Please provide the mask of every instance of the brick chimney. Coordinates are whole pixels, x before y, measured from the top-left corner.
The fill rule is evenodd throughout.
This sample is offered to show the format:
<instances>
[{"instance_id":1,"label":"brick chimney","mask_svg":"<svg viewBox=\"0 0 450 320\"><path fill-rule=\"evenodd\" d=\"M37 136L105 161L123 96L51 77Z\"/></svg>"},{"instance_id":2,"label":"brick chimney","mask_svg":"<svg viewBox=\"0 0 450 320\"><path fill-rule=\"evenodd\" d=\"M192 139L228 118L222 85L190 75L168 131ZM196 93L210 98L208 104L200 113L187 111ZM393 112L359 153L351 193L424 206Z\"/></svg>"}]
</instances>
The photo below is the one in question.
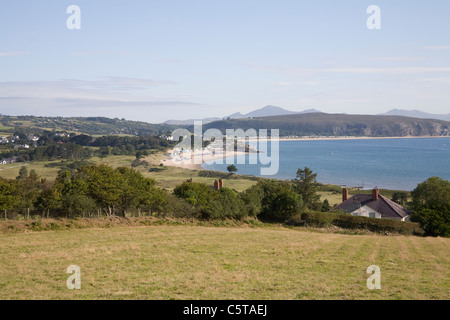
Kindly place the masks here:
<instances>
[{"instance_id":1,"label":"brick chimney","mask_svg":"<svg viewBox=\"0 0 450 320\"><path fill-rule=\"evenodd\" d=\"M376 201L377 199L378 201L379 195L379 190L378 188L374 188L372 192L372 200Z\"/></svg>"},{"instance_id":2,"label":"brick chimney","mask_svg":"<svg viewBox=\"0 0 450 320\"><path fill-rule=\"evenodd\" d=\"M346 201L348 198L348 190L347 188L343 188L342 191L342 202Z\"/></svg>"},{"instance_id":3,"label":"brick chimney","mask_svg":"<svg viewBox=\"0 0 450 320\"><path fill-rule=\"evenodd\" d=\"M219 189L223 188L223 180L221 179L218 181L219 185Z\"/></svg>"},{"instance_id":4,"label":"brick chimney","mask_svg":"<svg viewBox=\"0 0 450 320\"><path fill-rule=\"evenodd\" d=\"M215 190L219 190L220 186L219 188L219 183L216 179L214 182L214 188Z\"/></svg>"}]
</instances>

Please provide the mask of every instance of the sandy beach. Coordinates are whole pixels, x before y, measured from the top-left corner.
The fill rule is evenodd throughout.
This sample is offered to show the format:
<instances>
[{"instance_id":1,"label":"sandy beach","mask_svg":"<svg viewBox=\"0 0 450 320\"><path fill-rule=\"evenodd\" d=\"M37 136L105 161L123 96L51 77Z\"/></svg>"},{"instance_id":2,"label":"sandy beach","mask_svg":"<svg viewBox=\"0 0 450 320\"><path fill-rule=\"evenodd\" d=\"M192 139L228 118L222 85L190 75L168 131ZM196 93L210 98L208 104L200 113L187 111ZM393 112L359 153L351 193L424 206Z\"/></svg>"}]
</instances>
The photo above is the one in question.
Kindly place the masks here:
<instances>
[{"instance_id":1,"label":"sandy beach","mask_svg":"<svg viewBox=\"0 0 450 320\"><path fill-rule=\"evenodd\" d=\"M168 150L165 157L159 162L166 166L170 166L182 168L192 170L203 170L202 165L206 162L222 159L225 161L225 158L238 156L247 154L247 152L238 152L230 153L212 154L207 151L201 152L202 160L202 164L194 163L194 156L193 152L190 157L190 160L184 159L186 161L181 161L181 158L174 158L177 160L173 160L170 155L172 154L173 150ZM195 154L197 156L200 154L198 153Z\"/></svg>"}]
</instances>

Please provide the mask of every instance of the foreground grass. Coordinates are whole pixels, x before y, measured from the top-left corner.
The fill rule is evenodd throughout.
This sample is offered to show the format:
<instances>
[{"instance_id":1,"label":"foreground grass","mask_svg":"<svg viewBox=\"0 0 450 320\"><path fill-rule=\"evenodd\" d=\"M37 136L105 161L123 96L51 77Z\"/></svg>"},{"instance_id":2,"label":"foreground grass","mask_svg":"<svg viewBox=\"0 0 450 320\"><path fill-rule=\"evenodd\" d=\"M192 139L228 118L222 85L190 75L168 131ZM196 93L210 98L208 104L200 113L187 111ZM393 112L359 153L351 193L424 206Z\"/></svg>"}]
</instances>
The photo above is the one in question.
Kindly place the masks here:
<instances>
[{"instance_id":1,"label":"foreground grass","mask_svg":"<svg viewBox=\"0 0 450 320\"><path fill-rule=\"evenodd\" d=\"M0 299L359 299L450 299L449 239L394 236L332 234L311 232L304 229L288 229L280 227L250 228L231 228L162 225L137 227L116 227L109 229L90 229L0 234ZM381 268L381 290L369 291L366 286L366 268L373 263ZM82 289L73 291L66 289L66 281L69 275L65 273L68 266L73 264L81 267Z\"/></svg>"}]
</instances>

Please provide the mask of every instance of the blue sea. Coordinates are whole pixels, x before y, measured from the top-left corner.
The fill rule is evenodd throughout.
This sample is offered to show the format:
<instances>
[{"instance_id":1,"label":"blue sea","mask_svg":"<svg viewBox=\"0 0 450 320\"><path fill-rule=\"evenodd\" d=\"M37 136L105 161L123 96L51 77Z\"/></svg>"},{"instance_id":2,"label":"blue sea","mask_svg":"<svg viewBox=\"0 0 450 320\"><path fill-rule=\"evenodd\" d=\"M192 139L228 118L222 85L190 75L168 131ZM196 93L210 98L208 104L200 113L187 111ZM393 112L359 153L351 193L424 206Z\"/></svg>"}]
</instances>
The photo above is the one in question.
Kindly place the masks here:
<instances>
[{"instance_id":1,"label":"blue sea","mask_svg":"<svg viewBox=\"0 0 450 320\"><path fill-rule=\"evenodd\" d=\"M362 187L367 190L376 187L390 189L411 191L420 183L432 176L436 176L450 180L450 138L414 138L408 139L403 138L399 139L371 139L337 140L295 141L280 141L279 150L279 169L277 175L265 177L280 179L294 179L298 168L308 167L316 173L318 182L339 185ZM260 171L261 165L249 165L248 155L244 155L247 165L236 164L239 174L261 176ZM210 170L226 171L228 164L204 164L203 168ZM268 153L270 157L270 147Z\"/></svg>"}]
</instances>

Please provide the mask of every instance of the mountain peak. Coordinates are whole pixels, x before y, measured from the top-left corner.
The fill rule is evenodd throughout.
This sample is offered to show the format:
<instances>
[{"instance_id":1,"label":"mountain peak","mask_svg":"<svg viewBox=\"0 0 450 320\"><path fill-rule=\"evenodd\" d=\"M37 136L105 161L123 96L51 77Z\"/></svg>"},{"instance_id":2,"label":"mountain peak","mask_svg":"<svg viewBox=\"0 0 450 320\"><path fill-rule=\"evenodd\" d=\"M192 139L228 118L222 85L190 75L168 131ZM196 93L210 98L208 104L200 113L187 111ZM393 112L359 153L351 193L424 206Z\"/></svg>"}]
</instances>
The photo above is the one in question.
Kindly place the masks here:
<instances>
[{"instance_id":1,"label":"mountain peak","mask_svg":"<svg viewBox=\"0 0 450 320\"><path fill-rule=\"evenodd\" d=\"M379 114L382 115L390 115L401 116L417 118L428 119L434 119L441 120L450 121L450 114L432 114L421 111L416 109L414 110L393 109L385 113Z\"/></svg>"}]
</instances>

